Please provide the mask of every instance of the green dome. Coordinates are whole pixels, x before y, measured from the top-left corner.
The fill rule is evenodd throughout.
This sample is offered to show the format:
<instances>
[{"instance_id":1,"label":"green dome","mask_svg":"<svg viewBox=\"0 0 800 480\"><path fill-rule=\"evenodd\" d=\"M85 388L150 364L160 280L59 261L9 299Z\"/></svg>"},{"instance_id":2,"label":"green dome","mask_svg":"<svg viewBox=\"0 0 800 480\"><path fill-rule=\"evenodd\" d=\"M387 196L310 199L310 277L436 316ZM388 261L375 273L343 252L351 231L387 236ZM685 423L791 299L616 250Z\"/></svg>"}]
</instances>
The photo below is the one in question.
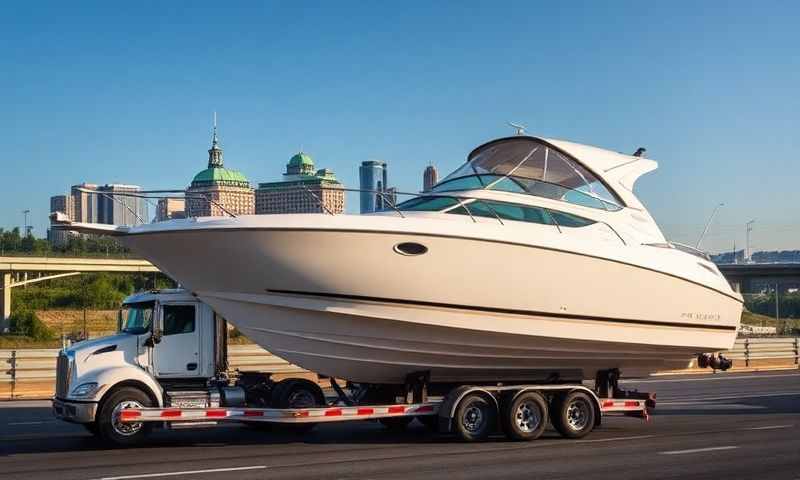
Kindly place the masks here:
<instances>
[{"instance_id":1,"label":"green dome","mask_svg":"<svg viewBox=\"0 0 800 480\"><path fill-rule=\"evenodd\" d=\"M305 165L310 166L314 165L312 158L306 153L301 152L294 155L289 161L288 166L300 167Z\"/></svg>"},{"instance_id":2,"label":"green dome","mask_svg":"<svg viewBox=\"0 0 800 480\"><path fill-rule=\"evenodd\" d=\"M219 167L214 167L212 168L208 168L198 173L193 179L192 184L198 183L219 182L241 183L249 185L249 182L245 176L238 171Z\"/></svg>"}]
</instances>

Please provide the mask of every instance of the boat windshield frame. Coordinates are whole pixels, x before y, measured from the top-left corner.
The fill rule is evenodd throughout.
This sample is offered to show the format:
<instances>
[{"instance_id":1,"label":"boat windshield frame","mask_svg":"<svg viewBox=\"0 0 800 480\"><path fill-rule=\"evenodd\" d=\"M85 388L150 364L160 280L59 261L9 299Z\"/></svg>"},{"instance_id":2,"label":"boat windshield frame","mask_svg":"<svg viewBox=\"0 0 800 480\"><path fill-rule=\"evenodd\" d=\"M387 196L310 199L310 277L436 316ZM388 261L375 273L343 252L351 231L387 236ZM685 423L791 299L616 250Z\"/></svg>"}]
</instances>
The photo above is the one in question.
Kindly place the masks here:
<instances>
[{"instance_id":1,"label":"boat windshield frame","mask_svg":"<svg viewBox=\"0 0 800 480\"><path fill-rule=\"evenodd\" d=\"M575 158L545 141L533 137L523 136L516 136L493 141L475 149L468 157L468 161L433 187L432 192L438 192L474 190L495 190L532 195L608 211L618 211L626 206L620 197L607 184L603 178L597 175ZM474 179L476 184L454 187L453 182ZM548 172L562 178L547 179Z\"/></svg>"}]
</instances>

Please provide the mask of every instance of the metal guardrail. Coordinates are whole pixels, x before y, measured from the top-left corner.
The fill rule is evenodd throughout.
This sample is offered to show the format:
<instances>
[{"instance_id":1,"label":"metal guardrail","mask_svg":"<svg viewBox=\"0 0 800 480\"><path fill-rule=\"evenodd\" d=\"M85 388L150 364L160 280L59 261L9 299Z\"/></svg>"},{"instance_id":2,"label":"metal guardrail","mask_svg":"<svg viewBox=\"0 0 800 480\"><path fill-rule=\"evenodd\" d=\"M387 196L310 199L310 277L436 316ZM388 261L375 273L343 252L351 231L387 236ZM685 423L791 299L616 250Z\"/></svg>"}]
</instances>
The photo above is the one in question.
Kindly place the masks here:
<instances>
[{"instance_id":1,"label":"metal guardrail","mask_svg":"<svg viewBox=\"0 0 800 480\"><path fill-rule=\"evenodd\" d=\"M18 396L16 392L19 385L25 383L55 381L56 361L59 349L20 349L18 350L0 350L0 388L5 384L10 384L10 394L7 398L14 398ZM749 367L752 366L753 361L776 360L800 366L800 337L777 337L775 338L748 338L738 339L732 349L725 353L726 357L736 361L735 365ZM228 348L230 369L267 372L279 374L304 374L309 372L278 357L273 355L256 345L230 345Z\"/></svg>"},{"instance_id":2,"label":"metal guardrail","mask_svg":"<svg viewBox=\"0 0 800 480\"><path fill-rule=\"evenodd\" d=\"M20 349L16 350L0 350L0 390L5 385L10 386L10 392L5 395L0 393L0 398L15 398L19 396L17 392L21 384L39 382L54 382L56 375L56 360L60 349ZM229 369L234 370L259 371L280 374L304 374L309 372L278 357L255 345L230 345L228 349Z\"/></svg>"}]
</instances>

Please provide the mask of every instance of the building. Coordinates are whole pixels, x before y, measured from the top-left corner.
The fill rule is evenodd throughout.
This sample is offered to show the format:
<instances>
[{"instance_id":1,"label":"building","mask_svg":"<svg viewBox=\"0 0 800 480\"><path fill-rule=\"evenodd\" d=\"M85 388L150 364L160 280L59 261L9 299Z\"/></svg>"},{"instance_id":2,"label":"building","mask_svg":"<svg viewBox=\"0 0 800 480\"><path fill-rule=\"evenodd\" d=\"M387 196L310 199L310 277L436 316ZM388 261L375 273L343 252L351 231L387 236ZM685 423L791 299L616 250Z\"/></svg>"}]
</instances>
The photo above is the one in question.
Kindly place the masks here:
<instances>
[{"instance_id":1,"label":"building","mask_svg":"<svg viewBox=\"0 0 800 480\"><path fill-rule=\"evenodd\" d=\"M423 192L427 192L431 191L433 187L438 181L438 173L436 168L431 164L426 167L423 174Z\"/></svg>"},{"instance_id":2,"label":"building","mask_svg":"<svg viewBox=\"0 0 800 480\"><path fill-rule=\"evenodd\" d=\"M167 220L184 218L186 217L185 206L185 199L181 198L162 198L158 200L156 215L154 221L158 222Z\"/></svg>"},{"instance_id":3,"label":"building","mask_svg":"<svg viewBox=\"0 0 800 480\"><path fill-rule=\"evenodd\" d=\"M360 189L360 213L369 213L382 210L387 206L386 193L389 189L387 186L388 178L388 168L385 162L371 160L373 161L363 161L359 169Z\"/></svg>"},{"instance_id":4,"label":"building","mask_svg":"<svg viewBox=\"0 0 800 480\"><path fill-rule=\"evenodd\" d=\"M58 195L50 197L50 212L61 212L66 214L69 218L73 218L75 214L75 210L74 197L71 195ZM51 228L47 230L47 238L51 245L58 247L63 247L68 244L70 236L74 234L65 230L57 230Z\"/></svg>"},{"instance_id":5,"label":"building","mask_svg":"<svg viewBox=\"0 0 800 480\"><path fill-rule=\"evenodd\" d=\"M196 175L186 191L186 216L191 217L208 216L245 215L254 213L254 191L246 177L238 171L224 168L223 151L219 144L216 125L216 120L213 128L212 145L208 152L208 167Z\"/></svg>"},{"instance_id":6,"label":"building","mask_svg":"<svg viewBox=\"0 0 800 480\"><path fill-rule=\"evenodd\" d=\"M336 178L334 172L328 169L316 169L312 158L304 152L299 152L288 161L282 181L264 183L260 183L256 192L256 214L304 213L343 213L345 206L345 198L343 186Z\"/></svg>"},{"instance_id":7,"label":"building","mask_svg":"<svg viewBox=\"0 0 800 480\"><path fill-rule=\"evenodd\" d=\"M98 195L90 191L96 191L98 186L96 184L82 183L71 187L71 195L73 199L73 213L70 217L73 221L87 223L99 223L98 206Z\"/></svg>"},{"instance_id":8,"label":"building","mask_svg":"<svg viewBox=\"0 0 800 480\"><path fill-rule=\"evenodd\" d=\"M141 187L135 185L113 184L107 184L96 188L98 192L97 199L97 222L100 223L118 225L135 225L148 222L148 206L145 199L123 194L141 192Z\"/></svg>"}]
</instances>

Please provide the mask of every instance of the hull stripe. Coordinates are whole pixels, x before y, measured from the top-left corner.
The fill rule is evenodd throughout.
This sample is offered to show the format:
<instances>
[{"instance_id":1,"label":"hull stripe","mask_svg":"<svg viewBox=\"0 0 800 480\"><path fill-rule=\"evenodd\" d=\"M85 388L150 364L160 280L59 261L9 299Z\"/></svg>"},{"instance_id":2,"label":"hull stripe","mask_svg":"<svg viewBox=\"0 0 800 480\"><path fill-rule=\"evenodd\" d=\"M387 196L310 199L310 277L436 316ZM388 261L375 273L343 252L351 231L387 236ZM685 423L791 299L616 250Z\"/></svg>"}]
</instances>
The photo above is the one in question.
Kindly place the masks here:
<instances>
[{"instance_id":1,"label":"hull stripe","mask_svg":"<svg viewBox=\"0 0 800 480\"><path fill-rule=\"evenodd\" d=\"M618 323L646 325L651 326L662 326L732 331L736 330L737 326L685 323L687 322L666 322L632 319L627 319L582 315L567 314L503 308L452 304L404 299L396 299L355 295L340 294L323 292L310 292L287 290L279 290L267 289L267 293L309 296L347 300L352 300L399 304L400 305L411 305L473 311L530 316L540 316L556 318L599 321Z\"/></svg>"}]
</instances>

